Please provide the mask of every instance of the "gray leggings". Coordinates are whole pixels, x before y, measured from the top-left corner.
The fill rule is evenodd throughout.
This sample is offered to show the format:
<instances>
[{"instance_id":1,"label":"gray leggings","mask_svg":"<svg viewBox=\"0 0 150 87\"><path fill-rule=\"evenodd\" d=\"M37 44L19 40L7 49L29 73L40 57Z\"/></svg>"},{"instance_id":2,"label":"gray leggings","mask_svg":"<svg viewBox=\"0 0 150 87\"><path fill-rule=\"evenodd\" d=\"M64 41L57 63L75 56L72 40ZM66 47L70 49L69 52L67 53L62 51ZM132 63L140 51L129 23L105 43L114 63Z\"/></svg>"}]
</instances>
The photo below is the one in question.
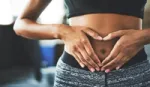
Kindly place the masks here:
<instances>
[{"instance_id":1,"label":"gray leggings","mask_svg":"<svg viewBox=\"0 0 150 87\"><path fill-rule=\"evenodd\" d=\"M57 64L56 72L55 77L54 87L150 87L150 64L148 60L146 60L142 62L135 64L126 68L121 69L117 70L114 70L107 74L104 72L96 72L92 73L92 72L76 68L69 65L65 63L60 59L59 60Z\"/></svg>"}]
</instances>

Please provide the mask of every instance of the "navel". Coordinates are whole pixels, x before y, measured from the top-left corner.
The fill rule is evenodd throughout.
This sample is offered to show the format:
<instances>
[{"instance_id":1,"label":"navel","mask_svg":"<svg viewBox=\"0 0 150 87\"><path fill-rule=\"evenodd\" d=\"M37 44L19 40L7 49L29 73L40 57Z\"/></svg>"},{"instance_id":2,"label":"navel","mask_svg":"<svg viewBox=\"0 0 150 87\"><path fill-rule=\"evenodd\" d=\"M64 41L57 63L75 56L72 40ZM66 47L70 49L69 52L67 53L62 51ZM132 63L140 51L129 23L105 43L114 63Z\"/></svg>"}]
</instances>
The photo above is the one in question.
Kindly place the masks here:
<instances>
[{"instance_id":1,"label":"navel","mask_svg":"<svg viewBox=\"0 0 150 87\"><path fill-rule=\"evenodd\" d=\"M106 51L105 49L101 49L100 51L103 55L104 53L105 55Z\"/></svg>"}]
</instances>

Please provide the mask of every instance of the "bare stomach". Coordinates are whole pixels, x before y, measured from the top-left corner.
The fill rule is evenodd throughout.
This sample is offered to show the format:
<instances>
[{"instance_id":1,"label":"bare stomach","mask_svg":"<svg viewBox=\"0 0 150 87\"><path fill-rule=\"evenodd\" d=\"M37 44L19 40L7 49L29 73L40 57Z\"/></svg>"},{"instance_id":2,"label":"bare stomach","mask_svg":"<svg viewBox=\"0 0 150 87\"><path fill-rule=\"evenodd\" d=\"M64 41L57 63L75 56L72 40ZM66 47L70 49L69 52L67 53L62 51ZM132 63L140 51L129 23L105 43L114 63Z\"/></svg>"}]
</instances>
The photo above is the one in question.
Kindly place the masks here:
<instances>
[{"instance_id":1,"label":"bare stomach","mask_svg":"<svg viewBox=\"0 0 150 87\"><path fill-rule=\"evenodd\" d=\"M142 27L142 20L139 18L134 17L130 16L121 15L115 14L87 14L89 15L84 15L70 18L69 20L69 24L72 26L83 26L88 27L92 29L97 32L100 36L104 37L110 33L115 31L129 29L141 29ZM117 40L118 39L115 39L107 41L100 41L93 39L89 37L89 39L93 48L95 52L98 56L101 59L99 60L104 60L109 54L113 48Z\"/></svg>"}]
</instances>

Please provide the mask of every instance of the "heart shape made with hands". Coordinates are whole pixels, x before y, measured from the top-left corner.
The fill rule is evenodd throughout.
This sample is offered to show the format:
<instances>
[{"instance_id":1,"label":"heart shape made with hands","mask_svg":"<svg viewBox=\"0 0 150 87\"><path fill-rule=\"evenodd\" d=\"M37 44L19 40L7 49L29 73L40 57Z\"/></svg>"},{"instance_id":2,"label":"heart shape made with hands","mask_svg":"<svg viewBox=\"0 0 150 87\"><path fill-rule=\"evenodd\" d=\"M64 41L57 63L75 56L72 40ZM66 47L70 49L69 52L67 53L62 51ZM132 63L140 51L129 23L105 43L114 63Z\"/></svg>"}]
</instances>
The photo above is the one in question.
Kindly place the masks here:
<instances>
[{"instance_id":1,"label":"heart shape made with hands","mask_svg":"<svg viewBox=\"0 0 150 87\"><path fill-rule=\"evenodd\" d=\"M103 41L106 41L111 40L115 38L119 38L119 39L114 46L110 53L102 62L102 64L101 71L105 71L107 73L114 69L118 70L119 69L126 63L134 56L144 47L143 43L141 39L142 36L142 39L144 34L146 34L142 32L144 31L139 30L131 29L129 30L121 30L114 32L111 33L106 36L107 37L102 38Z\"/></svg>"}]
</instances>

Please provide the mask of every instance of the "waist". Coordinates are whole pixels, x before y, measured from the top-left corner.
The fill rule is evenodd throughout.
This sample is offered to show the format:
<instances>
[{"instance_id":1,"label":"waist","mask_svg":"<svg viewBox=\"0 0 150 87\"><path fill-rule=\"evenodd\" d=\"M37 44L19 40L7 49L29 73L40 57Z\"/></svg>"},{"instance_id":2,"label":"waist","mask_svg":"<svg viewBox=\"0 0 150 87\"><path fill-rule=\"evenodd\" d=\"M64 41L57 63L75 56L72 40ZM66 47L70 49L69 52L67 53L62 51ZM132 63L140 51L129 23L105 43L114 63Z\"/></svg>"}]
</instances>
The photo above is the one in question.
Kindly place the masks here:
<instances>
[{"instance_id":1,"label":"waist","mask_svg":"<svg viewBox=\"0 0 150 87\"><path fill-rule=\"evenodd\" d=\"M115 14L86 14L88 15L84 15L70 18L69 20L69 24L72 26L83 26L91 28L92 30L96 32L102 37L104 37L110 33L115 31L129 29L141 29L142 25L142 20L139 18L128 16L121 15ZM112 40L106 41L99 41L94 39L90 37L88 37L95 52L101 60L102 60L107 57L114 46L118 39L117 38Z\"/></svg>"},{"instance_id":2,"label":"waist","mask_svg":"<svg viewBox=\"0 0 150 87\"><path fill-rule=\"evenodd\" d=\"M132 60L130 60L125 64L121 67L123 68L126 68L133 65L144 61L145 60L147 60L147 55L144 49L144 48L138 52L133 58L130 59ZM74 67L85 70L89 70L87 67L83 68L81 68L81 67L73 56L68 53L64 50L63 53L60 58L63 62L73 67Z\"/></svg>"},{"instance_id":3,"label":"waist","mask_svg":"<svg viewBox=\"0 0 150 87\"><path fill-rule=\"evenodd\" d=\"M90 28L96 31L103 36L104 36L111 32L124 29L141 29L142 27L142 19L135 17L131 16L123 15L108 13L103 14L99 13L95 14L87 14L79 16L76 16L69 19L69 24L72 26L85 26Z\"/></svg>"}]
</instances>

